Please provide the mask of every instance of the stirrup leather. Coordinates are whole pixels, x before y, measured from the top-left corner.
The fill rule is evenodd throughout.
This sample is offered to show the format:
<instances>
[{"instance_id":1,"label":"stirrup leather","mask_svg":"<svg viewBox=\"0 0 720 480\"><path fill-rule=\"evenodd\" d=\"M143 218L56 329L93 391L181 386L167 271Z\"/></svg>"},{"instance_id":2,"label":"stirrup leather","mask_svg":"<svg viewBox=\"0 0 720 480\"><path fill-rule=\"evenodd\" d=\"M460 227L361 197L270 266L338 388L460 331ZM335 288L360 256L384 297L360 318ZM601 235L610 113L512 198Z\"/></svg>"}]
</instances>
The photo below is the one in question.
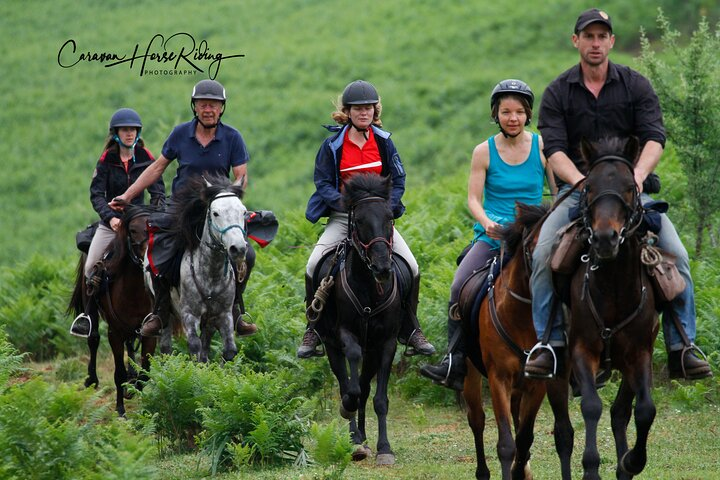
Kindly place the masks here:
<instances>
[{"instance_id":1,"label":"stirrup leather","mask_svg":"<svg viewBox=\"0 0 720 480\"><path fill-rule=\"evenodd\" d=\"M551 345L538 342L528 353L526 363L536 351L541 350L549 350L552 355L553 359L553 365L552 372L546 375L532 374L528 373L526 369L524 369L524 376L527 378L546 379L550 379L554 378L557 372L557 368L558 362L556 354L554 350Z\"/></svg>"}]
</instances>

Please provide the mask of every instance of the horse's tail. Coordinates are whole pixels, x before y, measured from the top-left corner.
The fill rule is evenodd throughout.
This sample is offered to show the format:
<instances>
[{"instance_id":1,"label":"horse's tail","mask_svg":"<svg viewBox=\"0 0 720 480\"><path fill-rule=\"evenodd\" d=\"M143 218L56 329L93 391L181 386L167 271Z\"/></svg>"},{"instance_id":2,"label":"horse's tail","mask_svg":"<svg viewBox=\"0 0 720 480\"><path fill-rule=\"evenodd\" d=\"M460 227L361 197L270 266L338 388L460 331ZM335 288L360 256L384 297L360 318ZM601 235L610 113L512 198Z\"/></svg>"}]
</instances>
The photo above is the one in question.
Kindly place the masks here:
<instances>
[{"instance_id":1,"label":"horse's tail","mask_svg":"<svg viewBox=\"0 0 720 480\"><path fill-rule=\"evenodd\" d=\"M76 275L74 288L67 307L66 312L69 315L75 316L83 312L85 307L83 299L84 279L84 269L86 257L87 256L81 253L76 270Z\"/></svg>"}]
</instances>

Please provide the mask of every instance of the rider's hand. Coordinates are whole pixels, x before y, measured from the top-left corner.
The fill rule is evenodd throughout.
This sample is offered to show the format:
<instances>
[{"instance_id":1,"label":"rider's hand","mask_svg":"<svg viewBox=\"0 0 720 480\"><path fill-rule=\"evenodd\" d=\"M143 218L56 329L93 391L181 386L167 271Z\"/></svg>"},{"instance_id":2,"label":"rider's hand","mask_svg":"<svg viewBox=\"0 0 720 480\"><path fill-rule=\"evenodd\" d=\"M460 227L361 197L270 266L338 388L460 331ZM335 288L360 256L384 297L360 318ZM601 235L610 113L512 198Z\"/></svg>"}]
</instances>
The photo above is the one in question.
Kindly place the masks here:
<instances>
[{"instance_id":1,"label":"rider's hand","mask_svg":"<svg viewBox=\"0 0 720 480\"><path fill-rule=\"evenodd\" d=\"M109 222L110 226L113 231L118 231L122 223L120 219L116 217L112 217Z\"/></svg>"},{"instance_id":2,"label":"rider's hand","mask_svg":"<svg viewBox=\"0 0 720 480\"><path fill-rule=\"evenodd\" d=\"M127 200L123 197L123 194L112 199L109 203L110 208L116 211L123 211L124 209L128 204Z\"/></svg>"}]
</instances>

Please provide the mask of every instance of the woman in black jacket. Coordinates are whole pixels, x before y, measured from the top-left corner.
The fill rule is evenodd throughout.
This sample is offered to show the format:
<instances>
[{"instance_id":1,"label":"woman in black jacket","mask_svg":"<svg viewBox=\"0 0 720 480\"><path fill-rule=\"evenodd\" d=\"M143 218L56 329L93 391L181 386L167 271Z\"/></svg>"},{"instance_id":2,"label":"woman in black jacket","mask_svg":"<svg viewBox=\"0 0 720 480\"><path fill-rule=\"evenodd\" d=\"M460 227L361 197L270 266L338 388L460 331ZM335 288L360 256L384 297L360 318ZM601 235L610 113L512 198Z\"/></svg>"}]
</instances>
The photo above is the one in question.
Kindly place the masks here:
<instances>
[{"instance_id":1,"label":"woman in black jacket","mask_svg":"<svg viewBox=\"0 0 720 480\"><path fill-rule=\"evenodd\" d=\"M115 231L120 227L122 214L111 209L108 204L113 198L123 193L155 159L140 138L142 127L140 116L131 108L123 108L116 111L110 119L109 131L104 150L96 165L90 186L90 197L93 207L100 217L100 222L89 249L85 264L86 283L89 290L96 289L100 281L98 264L115 236ZM97 318L97 306L93 297L90 301L86 312L79 315L74 321L71 327L71 333L78 336L87 337L91 330L91 320ZM158 205L164 203L165 193L164 184L161 177L148 188L151 204ZM135 204L144 204L144 195L139 195L131 202Z\"/></svg>"}]
</instances>

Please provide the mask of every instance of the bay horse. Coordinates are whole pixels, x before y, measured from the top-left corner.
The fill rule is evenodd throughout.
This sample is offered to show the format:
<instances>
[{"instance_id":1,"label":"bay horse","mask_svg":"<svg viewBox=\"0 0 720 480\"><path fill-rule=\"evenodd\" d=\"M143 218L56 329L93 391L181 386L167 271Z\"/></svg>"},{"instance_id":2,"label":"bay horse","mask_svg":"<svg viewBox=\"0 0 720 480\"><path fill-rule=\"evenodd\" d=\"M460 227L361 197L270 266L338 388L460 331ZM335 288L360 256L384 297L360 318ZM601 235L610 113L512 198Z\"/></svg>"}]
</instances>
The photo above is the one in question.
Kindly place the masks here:
<instances>
[{"instance_id":1,"label":"bay horse","mask_svg":"<svg viewBox=\"0 0 720 480\"><path fill-rule=\"evenodd\" d=\"M534 206L516 203L516 221L503 229L501 255L495 259L501 264L506 255L511 257L498 274L490 270L487 295L482 299L477 316L472 317L471 322L477 322L468 342L468 373L464 382L463 396L466 402L468 422L473 432L477 461L475 476L479 479L490 479L490 474L485 459L483 440L485 417L482 395L483 374L487 376L498 433L497 451L503 479L532 479L529 467L530 450L534 437L533 430L537 414L547 391L548 398L555 416L554 430L556 449L561 461L562 479L571 479L570 464L573 440L573 430L568 414L568 385L566 376L546 381L525 378L523 371L528 352L537 341L532 316L529 285L532 253L541 221L547 211L546 206ZM513 438L513 426L516 434Z\"/></svg>"},{"instance_id":2,"label":"bay horse","mask_svg":"<svg viewBox=\"0 0 720 480\"><path fill-rule=\"evenodd\" d=\"M330 366L338 381L341 398L340 413L343 418L348 419L350 432L356 447L352 457L355 462L366 458L372 453L366 443L365 419L366 403L370 393L372 379L376 377L376 390L373 403L378 422L378 433L376 461L378 465L394 465L395 457L387 437L388 386L403 310L398 277L402 275L393 269L392 237L394 233L390 178L372 174L356 174L345 183L342 201L348 211L348 238L339 244L335 255L340 264L331 298L333 318L327 318L328 334L323 336ZM321 265L320 275L327 274L328 262Z\"/></svg>"},{"instance_id":3,"label":"bay horse","mask_svg":"<svg viewBox=\"0 0 720 480\"><path fill-rule=\"evenodd\" d=\"M179 285L171 289L171 311L170 326L179 320L186 336L190 355L203 363L208 361L212 337L215 331L219 331L223 342L222 358L228 362L235 357L238 351L234 336L232 308L235 294L236 264L244 259L248 248L245 225L247 209L241 200L244 192L242 186L233 184L226 177L212 176L193 177L173 198L170 211L173 216L177 237L184 252L181 259ZM171 349L173 328L164 328L161 335L161 351L168 354ZM151 274L147 268L149 262L146 254L146 285L152 290Z\"/></svg>"},{"instance_id":4,"label":"bay horse","mask_svg":"<svg viewBox=\"0 0 720 480\"><path fill-rule=\"evenodd\" d=\"M143 283L142 259L147 245L146 222L149 212L141 207L129 206L124 213L121 224L108 250L112 256L104 262L108 279L107 286L96 293L100 313L108 325L108 341L112 350L114 361L114 378L116 389L116 411L122 418L125 414L124 398L131 398L124 385L129 379L138 375L129 360L126 368L124 357L126 347L129 359L134 362L135 344L140 337L137 332L152 303ZM86 281L84 270L86 256L83 252L79 258L74 288L68 307L68 312L77 315L85 311L88 301ZM96 368L97 355L100 339L98 318L92 318L91 323L92 328L87 340L90 353L88 368L88 376L85 381L86 387L99 385ZM157 341L153 338L141 338L141 366L146 373L150 368L149 357L154 353ZM137 387L142 388L142 382L138 382ZM138 380L145 380L144 373Z\"/></svg>"},{"instance_id":5,"label":"bay horse","mask_svg":"<svg viewBox=\"0 0 720 480\"><path fill-rule=\"evenodd\" d=\"M616 474L618 479L629 479L643 470L647 460L647 438L657 410L651 397L653 344L659 330L653 292L641 254L643 244L638 233L643 211L634 177L634 165L637 160L639 149L637 138L631 137L627 139L607 138L595 143L582 142L582 153L589 166L580 202L583 223L589 234L589 252L571 279L570 296L569 348L573 372L582 396L581 408L586 430L586 442L582 460L585 479L600 479L598 472L600 457L597 447L597 425L602 412L602 403L596 388L596 376L601 370L608 374L613 369L619 370L623 379L611 408L611 424L616 446L617 463ZM627 438L627 427L633 412L633 400L636 431L636 445L629 450Z\"/></svg>"}]
</instances>

